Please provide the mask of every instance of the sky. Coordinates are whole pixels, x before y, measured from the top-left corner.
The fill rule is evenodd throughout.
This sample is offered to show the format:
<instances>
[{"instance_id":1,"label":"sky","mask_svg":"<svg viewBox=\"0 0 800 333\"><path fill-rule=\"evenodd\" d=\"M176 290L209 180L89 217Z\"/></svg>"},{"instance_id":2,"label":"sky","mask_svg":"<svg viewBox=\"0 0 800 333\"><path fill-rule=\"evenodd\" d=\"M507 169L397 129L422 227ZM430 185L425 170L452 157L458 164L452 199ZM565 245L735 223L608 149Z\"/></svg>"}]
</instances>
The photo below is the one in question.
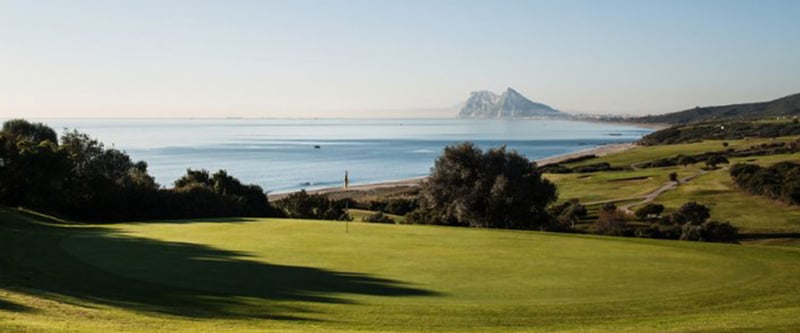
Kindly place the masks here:
<instances>
[{"instance_id":1,"label":"sky","mask_svg":"<svg viewBox=\"0 0 800 333\"><path fill-rule=\"evenodd\" d=\"M770 100L800 91L800 1L677 0L673 1L569 1L391 0L369 1L306 0L268 1L178 0L162 1L0 0L0 117L341 117L454 116L449 108L467 99L470 91L485 90L500 92L511 86L529 98L568 112L631 114L657 114L699 106Z\"/></svg>"}]
</instances>

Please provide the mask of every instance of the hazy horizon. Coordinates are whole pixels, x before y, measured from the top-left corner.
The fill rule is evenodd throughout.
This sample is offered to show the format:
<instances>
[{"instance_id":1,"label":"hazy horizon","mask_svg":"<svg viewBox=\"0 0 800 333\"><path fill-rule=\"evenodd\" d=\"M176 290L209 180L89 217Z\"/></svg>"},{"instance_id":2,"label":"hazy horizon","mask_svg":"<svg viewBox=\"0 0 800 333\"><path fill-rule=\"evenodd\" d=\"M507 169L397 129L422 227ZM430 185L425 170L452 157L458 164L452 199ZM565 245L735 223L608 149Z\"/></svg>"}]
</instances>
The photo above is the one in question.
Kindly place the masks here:
<instances>
[{"instance_id":1,"label":"hazy horizon","mask_svg":"<svg viewBox=\"0 0 800 333\"><path fill-rule=\"evenodd\" d=\"M383 118L456 117L454 105L468 99L470 91L485 90L500 92L511 86L530 99L566 112L640 115L672 112L700 106L766 101L800 92L800 25L800 2L794 1L556 1L306 1L173 1L166 3L154 1L118 2L0 1L0 118Z\"/></svg>"}]
</instances>

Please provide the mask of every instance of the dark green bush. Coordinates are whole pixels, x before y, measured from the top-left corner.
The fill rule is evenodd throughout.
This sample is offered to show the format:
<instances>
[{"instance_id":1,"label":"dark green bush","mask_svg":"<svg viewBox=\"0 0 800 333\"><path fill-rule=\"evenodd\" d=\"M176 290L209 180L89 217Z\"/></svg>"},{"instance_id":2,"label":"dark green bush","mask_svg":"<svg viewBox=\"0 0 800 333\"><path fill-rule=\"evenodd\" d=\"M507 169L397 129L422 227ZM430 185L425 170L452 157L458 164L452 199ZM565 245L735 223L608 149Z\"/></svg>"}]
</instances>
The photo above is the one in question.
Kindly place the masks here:
<instances>
[{"instance_id":1,"label":"dark green bush","mask_svg":"<svg viewBox=\"0 0 800 333\"><path fill-rule=\"evenodd\" d=\"M362 220L364 222L379 223L383 223L392 224L396 222L390 217L386 215L382 212L378 211L378 212L363 217Z\"/></svg>"},{"instance_id":2,"label":"dark green bush","mask_svg":"<svg viewBox=\"0 0 800 333\"><path fill-rule=\"evenodd\" d=\"M800 204L800 163L792 162L781 162L765 168L757 165L745 164L736 164L730 168L730 174L735 183L741 188L750 193L784 201L791 204Z\"/></svg>"},{"instance_id":3,"label":"dark green bush","mask_svg":"<svg viewBox=\"0 0 800 333\"><path fill-rule=\"evenodd\" d=\"M442 155L437 159L429 177L420 189L420 208L408 216L408 222L417 223L495 228L522 229L536 229L549 227L551 220L544 207L556 200L556 186L542 177L535 164L514 151L508 153L504 147L482 151L471 142L458 145L446 147Z\"/></svg>"},{"instance_id":4,"label":"dark green bush","mask_svg":"<svg viewBox=\"0 0 800 333\"><path fill-rule=\"evenodd\" d=\"M173 189L162 189L147 172L147 165L144 161L135 162L123 151L105 148L103 144L85 134L74 131L66 132L58 141L54 131L44 124L30 123L24 120L12 120L6 122L0 132L0 204L22 206L71 219L101 222L127 220L235 216L274 216L278 213L270 206L262 189L258 186L241 184L238 180L220 171L211 176L205 171L188 171L186 176L177 181L178 186Z\"/></svg>"},{"instance_id":5,"label":"dark green bush","mask_svg":"<svg viewBox=\"0 0 800 333\"><path fill-rule=\"evenodd\" d=\"M327 196L320 194L308 194L304 189L274 202L275 207L281 210L285 216L292 218L312 219L333 220L352 220L346 210L350 203L349 199L335 200L330 200Z\"/></svg>"}]
</instances>

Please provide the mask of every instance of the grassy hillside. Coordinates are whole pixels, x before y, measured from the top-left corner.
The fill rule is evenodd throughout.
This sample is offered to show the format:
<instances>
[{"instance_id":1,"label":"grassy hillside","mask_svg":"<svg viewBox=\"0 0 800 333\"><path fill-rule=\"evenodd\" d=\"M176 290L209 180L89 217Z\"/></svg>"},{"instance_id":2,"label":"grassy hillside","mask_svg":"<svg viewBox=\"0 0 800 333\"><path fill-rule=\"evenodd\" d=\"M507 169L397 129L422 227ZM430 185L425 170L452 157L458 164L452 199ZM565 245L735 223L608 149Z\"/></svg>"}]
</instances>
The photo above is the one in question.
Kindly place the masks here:
<instances>
[{"instance_id":1,"label":"grassy hillside","mask_svg":"<svg viewBox=\"0 0 800 333\"><path fill-rule=\"evenodd\" d=\"M746 120L770 117L791 117L800 116L800 94L795 94L767 102L747 103L719 106L699 107L682 111L659 115L642 117L634 119L634 121L646 123L658 123L681 124L717 120Z\"/></svg>"},{"instance_id":2,"label":"grassy hillside","mask_svg":"<svg viewBox=\"0 0 800 333\"><path fill-rule=\"evenodd\" d=\"M702 171L703 163L693 165L601 172L581 174L549 174L545 176L556 183L562 200L577 198L586 203L605 201L634 202L667 183L669 173L676 172L680 178L699 175L690 181L660 195L653 202L665 205L667 214L689 201L696 201L711 208L712 219L732 222L751 241L762 238L788 240L793 244L800 241L800 207L750 194L737 188L731 179L727 165L713 171ZM724 148L721 140L708 140L698 143L638 147L619 153L567 165L571 167L605 161L614 166L635 166L641 163L683 154L688 155L732 149L738 150L765 144L796 141L797 136L774 138L760 138L723 141L729 144ZM755 163L765 166L784 161L800 161L800 153L730 158L731 164L739 162Z\"/></svg>"},{"instance_id":3,"label":"grassy hillside","mask_svg":"<svg viewBox=\"0 0 800 333\"><path fill-rule=\"evenodd\" d=\"M704 203L710 207L715 218L730 221L741 228L745 234L758 234L762 237L768 237L772 234L778 234L773 237L781 237L780 233L800 239L800 207L790 206L785 203L763 197L746 193L737 188L726 169L721 169L701 176L658 198L656 202L664 204L667 209L675 209L688 200L694 200ZM766 166L783 161L800 161L800 154L788 154L761 157L750 162ZM738 158L731 161L733 163L744 162L750 158Z\"/></svg>"},{"instance_id":4,"label":"grassy hillside","mask_svg":"<svg viewBox=\"0 0 800 333\"><path fill-rule=\"evenodd\" d=\"M106 226L65 226L40 222L14 211L2 210L0 216L0 276L0 331L7 332L184 332L340 331L441 331L684 332L691 331L718 332L734 330L791 332L800 327L800 265L800 251L790 248L745 246L442 227L352 223L348 234L341 223L266 219L235 219L204 221L168 221L161 223L131 223Z\"/></svg>"}]
</instances>

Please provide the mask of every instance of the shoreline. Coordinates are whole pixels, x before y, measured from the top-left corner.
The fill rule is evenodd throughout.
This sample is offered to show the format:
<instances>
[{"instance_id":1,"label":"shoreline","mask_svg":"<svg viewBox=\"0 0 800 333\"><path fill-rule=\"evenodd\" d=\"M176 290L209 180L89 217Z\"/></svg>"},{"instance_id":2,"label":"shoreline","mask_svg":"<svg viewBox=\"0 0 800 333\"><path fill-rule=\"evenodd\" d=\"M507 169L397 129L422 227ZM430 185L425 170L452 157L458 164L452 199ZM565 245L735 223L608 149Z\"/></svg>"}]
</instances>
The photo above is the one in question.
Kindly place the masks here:
<instances>
[{"instance_id":1,"label":"shoreline","mask_svg":"<svg viewBox=\"0 0 800 333\"><path fill-rule=\"evenodd\" d=\"M575 118L574 121L580 121L601 124L616 124L636 127L650 129L656 131L668 128L674 126L673 124L665 123L641 123L629 121L621 120L611 120L589 119L581 119Z\"/></svg>"},{"instance_id":2,"label":"shoreline","mask_svg":"<svg viewBox=\"0 0 800 333\"><path fill-rule=\"evenodd\" d=\"M395 192L401 192L419 186L429 176L422 176L409 178L372 183L352 185L346 189L342 186L324 188L312 190L305 190L309 194L325 194L331 196L341 197L368 196L376 195L380 192L388 193ZM600 157L632 149L638 145L632 142L630 143L621 143L607 144L568 153L538 159L534 161L540 166L544 165L557 163L572 158L592 154L596 155ZM299 191L292 191L280 193L268 194L268 201L274 201L279 200Z\"/></svg>"}]
</instances>

